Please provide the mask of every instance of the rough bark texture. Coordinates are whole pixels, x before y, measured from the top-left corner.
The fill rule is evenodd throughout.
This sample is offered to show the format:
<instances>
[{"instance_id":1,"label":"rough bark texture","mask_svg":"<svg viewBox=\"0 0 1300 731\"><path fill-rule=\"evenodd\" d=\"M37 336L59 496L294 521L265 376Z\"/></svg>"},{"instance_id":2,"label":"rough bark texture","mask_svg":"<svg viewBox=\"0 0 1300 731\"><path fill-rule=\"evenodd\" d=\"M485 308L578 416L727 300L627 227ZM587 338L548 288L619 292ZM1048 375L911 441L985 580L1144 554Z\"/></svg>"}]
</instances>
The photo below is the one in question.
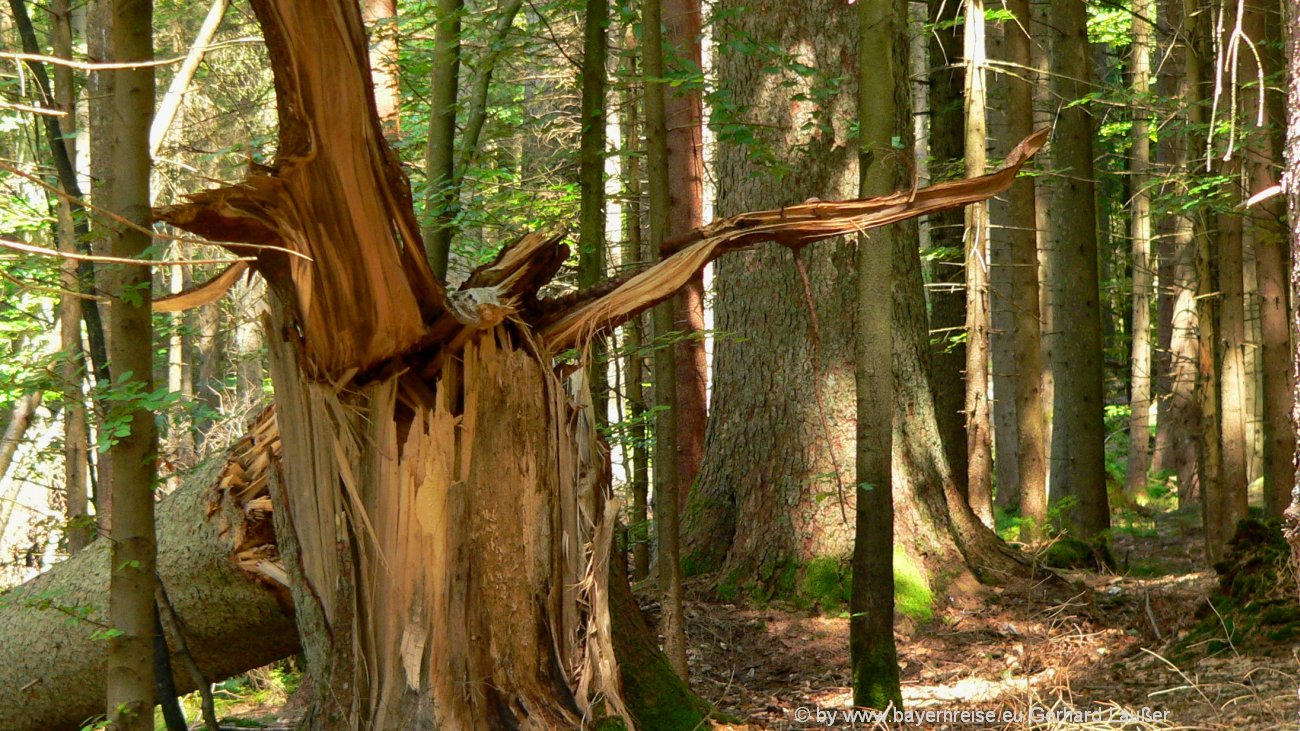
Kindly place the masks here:
<instances>
[{"instance_id":1,"label":"rough bark texture","mask_svg":"<svg viewBox=\"0 0 1300 731\"><path fill-rule=\"evenodd\" d=\"M852 539L852 491L840 488L852 482L854 401L851 319L832 314L853 310L854 267L852 249L840 240L804 255L811 292L806 294L790 252L772 245L718 263L715 328L723 333L714 348L714 401L702 470L686 518L684 553L690 573L723 567L742 582L757 581L767 592L799 565L819 556L848 556ZM847 136L855 111L854 85L844 80L822 108L810 99L826 96L827 77L855 76L856 8L836 2L792 3L726 1L717 6L721 16L718 70L736 101L744 105L734 123L763 125L753 146L732 142L724 133L718 142L718 209L724 216L753 208L777 208L813 197L830 199L853 195L857 185L856 149ZM737 33L777 45L817 72L808 76L764 71L774 60L727 48ZM775 156L774 166L755 165L757 156ZM813 334L813 314L820 315L818 333ZM790 101L797 91L806 94L805 101Z\"/></svg>"},{"instance_id":2,"label":"rough bark texture","mask_svg":"<svg viewBox=\"0 0 1300 731\"><path fill-rule=\"evenodd\" d=\"M678 503L685 510L690 491L700 471L705 442L708 376L704 337L704 283L701 271L676 294L673 304L673 329L681 339L675 345L676 439ZM703 160L702 89L693 82L665 90L665 113L668 177L671 182L666 237L672 240L703 225ZM702 68L700 39L702 16L699 0L664 0L662 9L668 73L692 73Z\"/></svg>"},{"instance_id":3,"label":"rough bark texture","mask_svg":"<svg viewBox=\"0 0 1300 731\"><path fill-rule=\"evenodd\" d=\"M183 487L158 504L159 575L183 629L188 648L207 679L215 681L284 657L298 650L298 638L272 535L265 491L266 472L278 447L273 418L264 417L231 451L228 459L205 463L186 476ZM110 562L110 542L102 539L39 577L0 596L0 624L7 628L7 637L0 651L0 727L12 731L59 731L79 729L86 719L103 713L107 644L91 635L109 625L105 602ZM174 678L180 693L195 689L188 673L178 672ZM184 667L173 649L173 667Z\"/></svg>"},{"instance_id":4,"label":"rough bark texture","mask_svg":"<svg viewBox=\"0 0 1300 731\"><path fill-rule=\"evenodd\" d=\"M715 355L716 409L711 417L704 470L686 517L686 561L695 572L722 569L722 582L761 593L791 589L801 564L817 556L846 557L851 533L846 520L851 494L841 514L837 479L853 467L849 455L851 339L843 318L820 316L815 340L800 275L787 253L769 247L719 264L718 329L738 336L719 340ZM955 558L961 553L987 576L1019 570L1020 563L1000 552L998 538L979 525L952 481L935 420L929 365L929 337L917 247L912 239L897 255L895 302L899 330L895 350L898 422L909 426L895 434L895 502L900 543L943 581L967 566ZM762 123L759 143L765 151L804 150L806 154L779 160L780 169L794 169L787 178L752 166L749 146L720 144L722 211L834 192L851 183L845 130L834 126L853 113L834 106L855 98L843 80L828 109L806 102L786 103L781 79L763 74L764 60L738 53L722 55L721 68L736 98L755 100L741 121ZM728 16L741 30L799 51L801 62L826 71L852 68L844 49L853 47L853 7L830 3L816 8L768 5L762 11ZM852 304L841 301L851 292L852 263L845 248L838 243L805 254L814 313L834 313ZM785 207L781 219L822 205Z\"/></svg>"},{"instance_id":5,"label":"rough bark texture","mask_svg":"<svg viewBox=\"0 0 1300 731\"><path fill-rule=\"evenodd\" d=\"M1094 184L1093 121L1086 103L1060 108L1051 153L1058 177L1052 180L1054 226L1046 261L1046 278L1052 315L1045 336L1049 343L1054 392L1050 485L1054 499L1074 498L1074 506L1064 517L1072 529L1088 540L1109 528L1109 511L1105 483L1101 323ZM1051 4L1053 34L1050 56L1053 90L1064 103L1080 101L1090 90L1091 61L1087 39L1086 8L1082 3L1065 2Z\"/></svg>"},{"instance_id":6,"label":"rough bark texture","mask_svg":"<svg viewBox=\"0 0 1300 731\"><path fill-rule=\"evenodd\" d=\"M1012 307L1014 314L1015 385L1019 511L1022 519L1021 540L1033 540L1040 535L1047 517L1047 441L1044 405L1038 254L1038 246L1035 178L1026 176L1018 179L1008 192L1007 214L1012 264ZM1008 134L1011 138L1030 133L1033 122L1032 87L1026 80L1004 76L1008 81ZM1032 63L1029 31L1030 13L1028 0L1011 0L1007 6L1021 23L1005 30L1005 46L1009 62L1026 68Z\"/></svg>"}]
</instances>

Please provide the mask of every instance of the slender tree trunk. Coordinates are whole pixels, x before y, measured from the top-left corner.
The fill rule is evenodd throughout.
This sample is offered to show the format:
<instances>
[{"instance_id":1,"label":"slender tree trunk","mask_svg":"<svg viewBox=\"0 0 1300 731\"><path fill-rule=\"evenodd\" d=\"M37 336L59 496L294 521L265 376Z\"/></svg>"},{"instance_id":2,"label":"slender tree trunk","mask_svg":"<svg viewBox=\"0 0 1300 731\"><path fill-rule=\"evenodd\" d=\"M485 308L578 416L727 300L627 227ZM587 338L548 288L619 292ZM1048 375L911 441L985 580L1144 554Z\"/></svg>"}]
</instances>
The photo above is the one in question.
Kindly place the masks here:
<instances>
[{"instance_id":1,"label":"slender tree trunk","mask_svg":"<svg viewBox=\"0 0 1300 731\"><path fill-rule=\"evenodd\" d=\"M438 280L446 281L454 223L453 219L458 193L455 183L455 146L460 50L461 17L464 10L463 0L438 0L435 31L435 44L431 82L429 128L426 155L425 223L421 232L430 265Z\"/></svg>"},{"instance_id":2,"label":"slender tree trunk","mask_svg":"<svg viewBox=\"0 0 1300 731\"><path fill-rule=\"evenodd\" d=\"M82 299L65 293L60 297L59 308L61 360L59 370L63 396L63 445L65 494L67 523L65 529L69 553L75 554L87 545L94 535L89 519L88 453L89 441L86 402L83 391L86 375L82 336ZM55 65L54 70L54 91L60 110L64 112L59 124L68 158L75 161L76 113L76 94L74 76L69 66ZM54 0L50 5L53 50L56 57L72 59L72 8L69 0ZM59 247L62 252L76 253L78 245L71 204L62 199L59 203ZM81 289L76 260L69 258L60 263L60 284L66 292L75 293Z\"/></svg>"},{"instance_id":3,"label":"slender tree trunk","mask_svg":"<svg viewBox=\"0 0 1300 731\"><path fill-rule=\"evenodd\" d=\"M113 477L109 621L120 634L110 639L107 666L107 716L117 731L152 731L154 698L153 638L155 630L156 548L154 505L158 445L154 415L144 398L153 391L150 271L147 266L133 264L111 272L110 365L114 386L135 389L133 398L120 402L113 417L129 429L109 450ZM111 255L122 258L143 258L151 245L149 180L150 170L149 131L154 102L154 66L146 65L115 71L113 113L118 132L113 150L114 181L107 208L139 229L116 224L110 238ZM115 0L113 8L113 61L147 61L152 59L152 3L135 0Z\"/></svg>"},{"instance_id":4,"label":"slender tree trunk","mask_svg":"<svg viewBox=\"0 0 1300 731\"><path fill-rule=\"evenodd\" d=\"M1041 327L1039 303L1038 248L1035 177L1023 176L1009 190L1007 212L1013 274L1014 347L1016 364L1015 393L1018 443L1019 509L1022 520L1020 538L1026 542L1039 538L1047 517L1047 445L1042 382ZM1029 0L1010 0L1007 7L1020 22L1006 29L1005 46L1009 62L1024 67L1032 65ZM1012 77L1008 82L1008 135L1012 140L1027 135L1033 128L1033 92L1031 83Z\"/></svg>"},{"instance_id":5,"label":"slender tree trunk","mask_svg":"<svg viewBox=\"0 0 1300 731\"><path fill-rule=\"evenodd\" d=\"M1263 493L1265 514L1280 519L1290 502L1290 494L1294 481L1295 434L1290 421L1294 397L1290 358L1289 299L1286 284L1288 249L1283 218L1286 203L1282 196L1274 196L1250 208L1248 221L1255 247L1260 308L1263 433ZM1284 96L1266 84L1264 105L1259 105L1258 89L1243 90L1248 119L1263 122L1249 132L1246 163L1250 197L1262 193L1275 184L1282 150L1278 147L1276 129L1285 123ZM1248 0L1242 28L1260 53L1265 79L1271 78L1283 70L1280 56L1282 19L1277 5ZM1241 78L1255 79L1253 54L1243 54L1247 62Z\"/></svg>"},{"instance_id":6,"label":"slender tree trunk","mask_svg":"<svg viewBox=\"0 0 1300 731\"><path fill-rule=\"evenodd\" d=\"M965 403L968 467L968 498L975 513L986 526L993 527L992 488L992 421L989 400L989 375L990 343L988 205L980 203L966 208L966 386ZM966 76L965 160L968 177L982 175L986 172L987 144L984 8L982 0L966 0L965 41Z\"/></svg>"},{"instance_id":7,"label":"slender tree trunk","mask_svg":"<svg viewBox=\"0 0 1300 731\"><path fill-rule=\"evenodd\" d=\"M1131 56L1131 83L1137 106L1134 111L1130 164L1132 196L1131 200L1132 296L1131 387L1129 433L1130 440L1126 480L1127 492L1132 498L1142 494L1146 487L1150 453L1149 420L1152 384L1152 353L1150 319L1154 273L1151 252L1152 235L1149 184L1150 151L1148 99L1150 88L1150 59L1153 43L1153 26L1146 20L1155 18L1155 3L1150 0L1139 0L1134 9Z\"/></svg>"},{"instance_id":8,"label":"slender tree trunk","mask_svg":"<svg viewBox=\"0 0 1300 731\"><path fill-rule=\"evenodd\" d=\"M626 329L625 377L631 420L632 504L630 523L633 555L632 578L638 580L646 578L650 570L650 547L648 527L649 456L647 448L648 431L646 427L647 402L643 385L646 377L642 350L645 346L645 316L637 316L630 321ZM638 107L641 102L638 91L637 35L630 25L626 32L623 67L626 86L621 107L624 145L628 151L624 169L624 262L644 262L652 259L644 244L642 233L642 170L641 161L642 141Z\"/></svg>"},{"instance_id":9,"label":"slender tree trunk","mask_svg":"<svg viewBox=\"0 0 1300 731\"><path fill-rule=\"evenodd\" d=\"M41 115L45 128L45 135L60 187L70 197L62 201L69 205L73 231L80 252L90 253L90 231L88 218L81 202L83 195L75 167L71 147L63 142L64 131L58 119L49 115ZM97 382L106 386L110 381L105 327L97 300L89 299L82 302L82 317L85 323L91 361L90 365ZM9 0L24 52L35 55L42 53L24 0ZM108 0L100 0L91 4L92 11L100 16L87 37L88 48L92 54L102 58L107 56ZM91 74L92 83L100 83L100 89L91 88L91 98L96 101L91 110L92 133L95 122L105 118L100 111L106 109L111 92L111 73ZM29 60L26 65L45 104L53 108L58 105L43 64L36 60ZM97 286L95 265L83 260L76 265L80 283L75 291L94 291ZM95 160L107 161L110 146L103 128L99 136L91 135L98 142L92 149L92 166ZM106 496L97 495L96 500L101 527L107 527L111 517ZM100 488L105 491L111 487L110 469L101 464L98 475ZM67 87L71 82L65 77L59 84ZM108 410L106 404L100 402L100 412Z\"/></svg>"},{"instance_id":10,"label":"slender tree trunk","mask_svg":"<svg viewBox=\"0 0 1300 731\"><path fill-rule=\"evenodd\" d=\"M854 338L856 407L855 533L852 560L852 589L850 605L850 647L854 706L882 709L902 706L897 652L893 634L894 615L892 463L893 424L893 315L892 298L895 240L905 235L901 227L889 227L858 238L855 334ZM909 138L911 113L907 68L907 3L903 0L859 4L859 140L860 196L885 195L898 187L902 177L894 138Z\"/></svg>"},{"instance_id":11,"label":"slender tree trunk","mask_svg":"<svg viewBox=\"0 0 1300 731\"><path fill-rule=\"evenodd\" d=\"M702 463L706 428L708 375L704 338L704 289L703 272L699 272L673 297L674 329L678 338L675 344L677 427L676 431L677 475L679 505L684 509ZM666 91L665 106L670 208L666 235L670 239L687 233L703 225L703 124L701 84L690 82ZM693 73L702 67L701 46L702 18L700 0L662 0L668 73Z\"/></svg>"},{"instance_id":12,"label":"slender tree trunk","mask_svg":"<svg viewBox=\"0 0 1300 731\"><path fill-rule=\"evenodd\" d=\"M1047 331L1053 377L1054 400L1051 448L1051 488L1054 499L1073 498L1073 506L1065 515L1066 523L1085 540L1101 535L1109 526L1109 510L1105 485L1101 323L1091 114L1087 104L1069 104L1083 99L1090 91L1091 64L1086 27L1086 8L1082 2L1051 3L1051 19L1054 30L1049 62L1054 93L1066 105L1059 110L1051 155L1059 178L1053 181L1053 234L1047 257L1046 278L1050 292L1051 323Z\"/></svg>"},{"instance_id":13,"label":"slender tree trunk","mask_svg":"<svg viewBox=\"0 0 1300 731\"><path fill-rule=\"evenodd\" d=\"M605 94L606 82L608 0L587 0L584 16L584 51L581 74L581 118L579 164L580 210L578 253L578 284L580 289L589 289L606 277L606 249L605 182L604 173L606 134ZM592 343L591 364L588 369L596 421L602 425L608 421L608 393L606 349L602 338Z\"/></svg>"},{"instance_id":14,"label":"slender tree trunk","mask_svg":"<svg viewBox=\"0 0 1300 731\"><path fill-rule=\"evenodd\" d=\"M949 211L929 217L930 247L935 258L932 265L933 284L930 290L931 329L935 331L931 361L934 370L936 413L944 447L954 480L964 495L967 488L967 438L963 414L965 394L966 342L960 335L966 324L965 264L963 255L964 212ZM962 43L960 22L962 3L958 0L929 0L929 13L936 26L930 35L929 50L930 109L929 138L930 179L935 182L960 176L964 152L964 67L960 62Z\"/></svg>"},{"instance_id":15,"label":"slender tree trunk","mask_svg":"<svg viewBox=\"0 0 1300 731\"><path fill-rule=\"evenodd\" d=\"M1016 381L1020 370L1015 353L1015 269L1011 241L1012 231L1007 216L1008 193L988 200L990 345L989 378L992 386L991 403L994 462L995 505L1006 513L1016 512L1020 501L1019 453ZM995 73L990 70L986 74L989 155L997 159L1005 156L1017 141L1009 136L1007 121L1008 106L1007 85L1019 80L1008 74ZM986 25L986 59L1006 60L1006 36L1009 31L1020 32L1020 28L1012 24L1000 22ZM1032 125L1032 116L1025 119Z\"/></svg>"},{"instance_id":16,"label":"slender tree trunk","mask_svg":"<svg viewBox=\"0 0 1300 731\"><path fill-rule=\"evenodd\" d=\"M665 653L678 676L684 680L689 676L682 597L682 567L680 553L680 480L677 448L678 411L673 401L676 396L676 359L674 351L661 346L656 351L654 365L656 405L658 409L655 439L655 510L658 538L659 587L662 597L662 630ZM665 45L662 30L662 7L659 0L646 0L642 8L643 66L649 195L649 213L650 247L664 258L670 253L664 249L671 210L667 132L665 74ZM674 326L673 304L664 302L654 309L654 336L660 342Z\"/></svg>"}]
</instances>

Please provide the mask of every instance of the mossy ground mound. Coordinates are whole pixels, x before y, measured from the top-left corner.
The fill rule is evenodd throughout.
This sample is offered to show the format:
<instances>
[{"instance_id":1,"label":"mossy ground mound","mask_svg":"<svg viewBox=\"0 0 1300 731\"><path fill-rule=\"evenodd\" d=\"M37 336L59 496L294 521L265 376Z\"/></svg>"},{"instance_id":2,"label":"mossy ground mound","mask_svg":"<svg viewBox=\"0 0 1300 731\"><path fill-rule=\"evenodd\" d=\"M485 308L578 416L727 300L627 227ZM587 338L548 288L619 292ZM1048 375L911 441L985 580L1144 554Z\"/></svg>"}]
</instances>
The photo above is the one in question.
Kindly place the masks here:
<instances>
[{"instance_id":1,"label":"mossy ground mound","mask_svg":"<svg viewBox=\"0 0 1300 731\"><path fill-rule=\"evenodd\" d=\"M1300 639L1300 605L1294 596L1295 578L1289 563L1289 550L1278 522L1249 518L1240 522L1223 560L1214 566L1220 580L1217 590L1199 614L1199 621L1176 647L1181 654L1213 654L1225 651L1241 653L1261 654L1290 645Z\"/></svg>"}]
</instances>

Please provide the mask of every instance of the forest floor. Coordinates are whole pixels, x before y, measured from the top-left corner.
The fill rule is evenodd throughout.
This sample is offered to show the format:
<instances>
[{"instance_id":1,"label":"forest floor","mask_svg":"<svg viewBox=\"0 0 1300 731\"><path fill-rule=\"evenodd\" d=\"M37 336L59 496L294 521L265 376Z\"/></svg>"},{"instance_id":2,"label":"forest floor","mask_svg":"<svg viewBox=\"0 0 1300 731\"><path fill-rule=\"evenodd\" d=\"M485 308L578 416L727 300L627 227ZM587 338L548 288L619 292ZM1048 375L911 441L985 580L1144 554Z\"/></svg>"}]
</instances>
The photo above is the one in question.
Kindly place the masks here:
<instances>
[{"instance_id":1,"label":"forest floor","mask_svg":"<svg viewBox=\"0 0 1300 731\"><path fill-rule=\"evenodd\" d=\"M1067 571L1051 591L1030 584L985 588L977 595L948 600L924 623L901 617L897 630L905 710L937 714L888 724L861 723L845 716L851 705L847 613L813 612L776 600L759 605L706 601L707 581L688 586L687 613L692 687L722 711L749 724L718 727L739 731L845 728L1060 730L1233 729L1237 730L1300 729L1300 638L1277 643L1263 638L1260 627L1239 628L1232 616L1220 617L1208 602L1219 580L1203 566L1203 544L1199 513L1179 511L1118 518L1113 543L1117 572ZM293 712L279 714L273 697L231 709L227 722L258 720L270 726ZM650 621L657 619L658 603L643 594L643 607Z\"/></svg>"},{"instance_id":2,"label":"forest floor","mask_svg":"<svg viewBox=\"0 0 1300 731\"><path fill-rule=\"evenodd\" d=\"M1117 530L1113 542L1119 573L1062 572L1078 590L1044 592L1035 586L996 587L938 608L927 623L900 621L897 633L905 710L935 712L932 717L891 724L856 723L844 715L851 705L847 617L801 611L775 602L763 607L687 602L693 687L723 710L749 721L751 729L869 728L984 729L1300 729L1300 642L1247 641L1230 617L1220 621L1208 600L1218 581L1203 565L1203 537L1198 513L1187 511L1151 514ZM972 713L964 723L954 714Z\"/></svg>"}]
</instances>

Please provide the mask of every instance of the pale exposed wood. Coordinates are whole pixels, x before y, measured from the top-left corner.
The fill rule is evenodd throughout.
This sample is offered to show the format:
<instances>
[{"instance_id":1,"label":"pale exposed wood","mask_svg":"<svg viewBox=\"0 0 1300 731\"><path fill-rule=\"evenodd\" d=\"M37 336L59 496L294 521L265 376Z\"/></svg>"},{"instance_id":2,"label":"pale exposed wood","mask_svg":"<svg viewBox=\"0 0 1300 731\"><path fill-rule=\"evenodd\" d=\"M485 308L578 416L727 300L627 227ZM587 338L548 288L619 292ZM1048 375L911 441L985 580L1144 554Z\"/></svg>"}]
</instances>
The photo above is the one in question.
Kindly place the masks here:
<instances>
[{"instance_id":1,"label":"pale exposed wood","mask_svg":"<svg viewBox=\"0 0 1300 731\"><path fill-rule=\"evenodd\" d=\"M247 261L237 261L221 273L196 287L156 299L153 308L155 312L168 313L184 311L212 303L222 298L247 270Z\"/></svg>"}]
</instances>

